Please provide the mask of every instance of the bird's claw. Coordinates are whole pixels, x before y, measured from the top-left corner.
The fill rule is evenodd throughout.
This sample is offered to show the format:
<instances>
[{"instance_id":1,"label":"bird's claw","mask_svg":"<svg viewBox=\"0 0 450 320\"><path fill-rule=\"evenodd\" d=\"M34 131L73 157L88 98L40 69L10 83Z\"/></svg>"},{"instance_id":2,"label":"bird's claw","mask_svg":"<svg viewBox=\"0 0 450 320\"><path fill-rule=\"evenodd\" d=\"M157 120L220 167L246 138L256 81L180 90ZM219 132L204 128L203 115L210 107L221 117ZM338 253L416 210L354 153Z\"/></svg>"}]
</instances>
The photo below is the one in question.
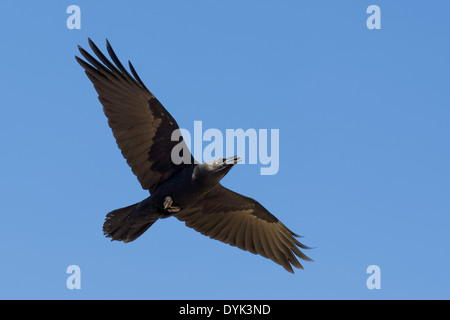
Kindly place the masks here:
<instances>
[{"instance_id":1,"label":"bird's claw","mask_svg":"<svg viewBox=\"0 0 450 320\"><path fill-rule=\"evenodd\" d=\"M171 213L175 213L180 211L180 209L181 208L172 206L173 202L172 198L169 196L167 196L164 200L163 206L165 210Z\"/></svg>"}]
</instances>

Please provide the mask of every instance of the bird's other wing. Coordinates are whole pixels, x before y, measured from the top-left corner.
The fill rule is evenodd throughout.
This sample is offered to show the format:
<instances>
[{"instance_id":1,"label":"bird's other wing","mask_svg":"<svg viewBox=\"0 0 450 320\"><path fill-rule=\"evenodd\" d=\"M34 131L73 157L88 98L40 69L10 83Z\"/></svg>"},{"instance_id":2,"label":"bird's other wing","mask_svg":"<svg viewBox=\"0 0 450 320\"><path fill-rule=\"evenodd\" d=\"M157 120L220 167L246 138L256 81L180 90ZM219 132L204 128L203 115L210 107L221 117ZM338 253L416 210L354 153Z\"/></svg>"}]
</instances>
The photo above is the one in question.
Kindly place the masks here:
<instances>
[{"instance_id":1,"label":"bird's other wing","mask_svg":"<svg viewBox=\"0 0 450 320\"><path fill-rule=\"evenodd\" d=\"M298 248L310 249L297 240L298 235L290 230L259 203L253 199L239 194L219 185L207 194L192 208L181 211L174 216L185 223L189 227L209 237L253 253L258 254L270 259L284 267L288 271L293 273L293 267L304 269L296 257L309 261L313 261Z\"/></svg>"},{"instance_id":2,"label":"bird's other wing","mask_svg":"<svg viewBox=\"0 0 450 320\"><path fill-rule=\"evenodd\" d=\"M170 114L141 81L130 61L129 66L133 76L124 68L111 47L108 41L106 41L107 50L113 63L104 55L89 38L89 45L97 57L95 58L82 48L78 47L81 54L86 60L75 57L78 62L84 69L86 74L93 84L97 92L105 114L119 148L133 172L137 177L143 188L152 192L155 188L174 174L182 170L185 164L175 165L171 158L171 153L174 146L185 141L172 141L171 137L174 130L179 129L178 124ZM184 144L180 149L184 151L189 150ZM194 160L190 153L189 158L193 164Z\"/></svg>"}]
</instances>

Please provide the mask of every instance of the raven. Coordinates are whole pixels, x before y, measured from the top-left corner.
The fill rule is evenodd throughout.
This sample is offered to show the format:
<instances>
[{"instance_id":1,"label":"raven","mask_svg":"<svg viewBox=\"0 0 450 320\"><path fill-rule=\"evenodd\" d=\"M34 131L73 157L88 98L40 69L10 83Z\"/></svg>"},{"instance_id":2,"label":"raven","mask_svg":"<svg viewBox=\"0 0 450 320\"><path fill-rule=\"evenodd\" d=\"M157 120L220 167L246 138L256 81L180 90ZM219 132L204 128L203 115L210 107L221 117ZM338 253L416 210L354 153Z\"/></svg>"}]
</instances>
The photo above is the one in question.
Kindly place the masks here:
<instances>
[{"instance_id":1,"label":"raven","mask_svg":"<svg viewBox=\"0 0 450 320\"><path fill-rule=\"evenodd\" d=\"M91 39L88 39L90 47L97 57L96 59L79 45L78 49L85 60L75 56L76 60L84 69L86 74L93 84L117 143L124 157L141 184L142 188L149 191L150 196L141 202L107 213L103 227L105 236L117 241L131 242L141 235L160 218L175 217L202 234L247 251L264 256L283 266L287 271L294 273L292 266L304 269L296 257L308 261L313 261L298 248L310 249L297 240L298 235L289 229L259 203L253 199L234 192L222 186L219 182L239 160L237 156L200 164L190 155L191 162L176 164L171 159L172 149L184 140L171 141L172 132L179 128L175 120L144 84L129 61L130 74L121 64L107 39L106 47L112 62L101 52Z\"/></svg>"}]
</instances>

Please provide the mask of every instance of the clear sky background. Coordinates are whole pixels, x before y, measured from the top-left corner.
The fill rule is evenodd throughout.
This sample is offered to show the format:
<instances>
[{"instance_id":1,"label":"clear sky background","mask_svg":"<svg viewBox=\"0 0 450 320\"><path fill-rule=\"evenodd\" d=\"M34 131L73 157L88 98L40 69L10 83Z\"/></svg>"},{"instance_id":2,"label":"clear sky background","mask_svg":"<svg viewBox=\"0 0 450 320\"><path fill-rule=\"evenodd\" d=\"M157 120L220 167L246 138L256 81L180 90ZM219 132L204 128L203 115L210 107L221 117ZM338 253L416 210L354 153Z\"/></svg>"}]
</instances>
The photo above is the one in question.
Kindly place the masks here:
<instances>
[{"instance_id":1,"label":"clear sky background","mask_svg":"<svg viewBox=\"0 0 450 320\"><path fill-rule=\"evenodd\" d=\"M379 1L77 1L2 1L0 17L1 50L0 157L1 238L0 245L0 299L450 299L450 146L450 1ZM104 51L107 37L123 63L130 59L145 83L184 128L192 129L194 120L202 120L204 128L280 129L280 170L275 176L261 176L258 165L236 165L224 179L222 184L259 201L291 229L304 236L302 242L315 248L306 252L314 261L292 275L271 261L208 238L188 228L175 218L159 221L134 243L110 242L101 231L106 213L147 198L117 147L92 85L74 58L79 44L88 49L88 36ZM73 3L81 7L81 31L66 28L67 7ZM381 7L381 31L366 28L367 7L373 3ZM378 265L381 270L381 290L369 290L366 286L368 265ZM81 267L81 290L69 290L66 286L68 265Z\"/></svg>"}]
</instances>

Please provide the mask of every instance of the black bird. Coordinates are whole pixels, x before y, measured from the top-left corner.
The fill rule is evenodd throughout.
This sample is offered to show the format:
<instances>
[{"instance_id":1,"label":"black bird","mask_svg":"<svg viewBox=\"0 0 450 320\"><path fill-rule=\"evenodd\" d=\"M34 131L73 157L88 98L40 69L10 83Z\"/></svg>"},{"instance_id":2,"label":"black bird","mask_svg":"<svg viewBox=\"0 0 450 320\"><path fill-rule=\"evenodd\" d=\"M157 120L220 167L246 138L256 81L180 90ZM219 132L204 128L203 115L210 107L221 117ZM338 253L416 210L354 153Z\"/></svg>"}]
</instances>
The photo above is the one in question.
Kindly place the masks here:
<instances>
[{"instance_id":1,"label":"black bird","mask_svg":"<svg viewBox=\"0 0 450 320\"><path fill-rule=\"evenodd\" d=\"M222 186L219 182L239 160L239 156L198 164L190 154L190 163L175 164L171 158L171 152L174 146L185 141L172 141L171 136L173 131L179 128L175 120L143 83L130 61L129 65L132 75L124 68L106 39L107 50L113 63L103 54L89 38L89 44L97 59L78 45L79 50L85 60L75 57L95 87L116 141L124 157L141 184L142 188L148 190L152 195L140 202L127 207L115 210L107 214L103 228L104 234L114 240L130 242L142 235L150 226L160 218L175 217L202 234L270 259L284 267L288 271L293 273L293 267L304 269L296 257L312 262L299 248L310 249L297 240L298 235L290 230L259 203L253 199L234 192Z\"/></svg>"}]
</instances>

